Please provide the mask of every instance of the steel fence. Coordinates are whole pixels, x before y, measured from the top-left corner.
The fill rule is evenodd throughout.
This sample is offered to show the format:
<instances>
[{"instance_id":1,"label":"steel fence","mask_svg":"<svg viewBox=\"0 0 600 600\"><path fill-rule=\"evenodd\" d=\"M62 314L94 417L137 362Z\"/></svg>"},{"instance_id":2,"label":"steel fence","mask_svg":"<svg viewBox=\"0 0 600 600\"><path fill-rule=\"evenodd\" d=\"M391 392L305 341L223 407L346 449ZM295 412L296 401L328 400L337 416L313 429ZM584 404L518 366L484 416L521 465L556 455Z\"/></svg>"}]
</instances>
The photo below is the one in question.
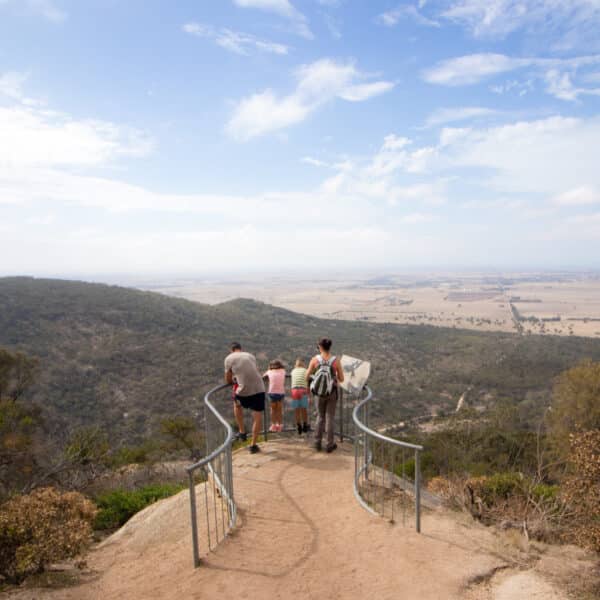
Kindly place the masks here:
<instances>
[{"instance_id":1,"label":"steel fence","mask_svg":"<svg viewBox=\"0 0 600 600\"><path fill-rule=\"evenodd\" d=\"M213 404L226 396L231 396L230 384L223 384L212 389L204 397L204 413L206 445L206 457L186 468L188 474L192 532L193 556L195 566L200 566L198 507L204 512L204 520L202 530L205 536L207 549L211 551L224 539L236 523L237 510L234 498L232 458L232 446L234 438L232 427ZM199 479L205 482L197 489L196 485Z\"/></svg>"},{"instance_id":2,"label":"steel fence","mask_svg":"<svg viewBox=\"0 0 600 600\"><path fill-rule=\"evenodd\" d=\"M420 487L420 453L423 447L384 436L369 428L369 404L372 399L372 391L366 386L359 393L347 394L340 388L334 426L335 434L341 442L348 440L354 443L355 461L354 492L360 504L369 511L395 521L401 516L404 523L409 512L415 510L416 530L420 531L421 492ZM212 389L204 396L204 420L206 444L206 456L188 467L190 507L194 566L200 566L200 535L204 537L204 546L210 553L227 536L236 523L237 510L234 497L233 464L232 454L235 436L231 424L235 422L230 384L221 384ZM293 412L286 399L284 407L283 432L269 432L270 420L270 404L267 396L263 426L263 437L266 442L270 436L277 437L295 432ZM308 416L313 430L316 419L316 404L312 401Z\"/></svg>"},{"instance_id":3,"label":"steel fence","mask_svg":"<svg viewBox=\"0 0 600 600\"><path fill-rule=\"evenodd\" d=\"M360 504L368 511L383 516L394 522L401 519L404 524L408 516L414 511L416 532L420 532L421 524L420 454L424 447L388 437L377 432L369 427L370 402L372 398L372 390L366 386L362 393L366 396L359 400L353 410L352 415L355 428L354 439L355 460L354 493Z\"/></svg>"}]
</instances>

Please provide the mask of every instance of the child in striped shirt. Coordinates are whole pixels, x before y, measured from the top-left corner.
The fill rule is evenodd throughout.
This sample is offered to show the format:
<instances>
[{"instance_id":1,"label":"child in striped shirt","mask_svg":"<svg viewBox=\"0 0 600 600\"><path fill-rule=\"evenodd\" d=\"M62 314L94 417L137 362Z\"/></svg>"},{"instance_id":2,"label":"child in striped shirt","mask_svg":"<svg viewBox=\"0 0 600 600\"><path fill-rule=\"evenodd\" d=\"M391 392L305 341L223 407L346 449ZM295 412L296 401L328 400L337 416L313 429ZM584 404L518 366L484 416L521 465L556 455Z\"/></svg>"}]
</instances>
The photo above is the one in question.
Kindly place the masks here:
<instances>
[{"instance_id":1,"label":"child in striped shirt","mask_svg":"<svg viewBox=\"0 0 600 600\"><path fill-rule=\"evenodd\" d=\"M308 389L306 364L303 359L299 358L295 362L295 367L291 372L291 382L292 406L295 410L295 417L299 436L300 435L309 431L308 418L309 393Z\"/></svg>"}]
</instances>

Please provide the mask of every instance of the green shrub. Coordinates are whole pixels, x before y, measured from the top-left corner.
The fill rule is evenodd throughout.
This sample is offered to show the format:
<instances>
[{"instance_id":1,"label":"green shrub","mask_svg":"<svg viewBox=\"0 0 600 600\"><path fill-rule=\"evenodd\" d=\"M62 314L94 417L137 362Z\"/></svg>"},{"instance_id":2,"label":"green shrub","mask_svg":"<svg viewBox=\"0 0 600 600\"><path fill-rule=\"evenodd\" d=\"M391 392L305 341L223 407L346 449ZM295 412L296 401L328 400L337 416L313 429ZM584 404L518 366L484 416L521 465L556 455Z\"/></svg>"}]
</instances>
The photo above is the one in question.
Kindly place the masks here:
<instances>
[{"instance_id":1,"label":"green shrub","mask_svg":"<svg viewBox=\"0 0 600 600\"><path fill-rule=\"evenodd\" d=\"M432 455L429 452L425 451L421 453L420 460L420 470L422 479L425 480L435 476L437 473ZM414 456L397 465L394 470L396 475L401 477L403 476L408 479L414 479L415 473L415 459Z\"/></svg>"},{"instance_id":2,"label":"green shrub","mask_svg":"<svg viewBox=\"0 0 600 600\"><path fill-rule=\"evenodd\" d=\"M535 499L539 501L542 500L547 501L557 499L560 488L558 485L553 485L540 483L532 487L532 494Z\"/></svg>"},{"instance_id":3,"label":"green shrub","mask_svg":"<svg viewBox=\"0 0 600 600\"><path fill-rule=\"evenodd\" d=\"M124 446L113 452L110 458L110 465L115 468L132 464L142 464L150 462L152 453L155 449L150 443L145 443L138 446Z\"/></svg>"},{"instance_id":4,"label":"green shrub","mask_svg":"<svg viewBox=\"0 0 600 600\"><path fill-rule=\"evenodd\" d=\"M95 500L99 510L94 523L94 528L98 530L113 529L120 527L135 514L150 504L173 495L181 491L186 486L171 484L158 484L144 487L133 491L121 490L116 490L102 494Z\"/></svg>"},{"instance_id":5,"label":"green shrub","mask_svg":"<svg viewBox=\"0 0 600 600\"><path fill-rule=\"evenodd\" d=\"M525 481L522 473L508 472L504 472L486 476L472 477L466 480L465 487L471 491L474 496L480 498L487 507L492 507L511 498L517 497L524 497L524 489Z\"/></svg>"},{"instance_id":6,"label":"green shrub","mask_svg":"<svg viewBox=\"0 0 600 600\"><path fill-rule=\"evenodd\" d=\"M75 556L85 548L91 539L91 524L96 513L93 503L77 492L62 493L52 488L36 489L31 494L16 496L0 506L0 573L9 583L20 583L30 574L42 572L48 563L58 561Z\"/></svg>"}]
</instances>

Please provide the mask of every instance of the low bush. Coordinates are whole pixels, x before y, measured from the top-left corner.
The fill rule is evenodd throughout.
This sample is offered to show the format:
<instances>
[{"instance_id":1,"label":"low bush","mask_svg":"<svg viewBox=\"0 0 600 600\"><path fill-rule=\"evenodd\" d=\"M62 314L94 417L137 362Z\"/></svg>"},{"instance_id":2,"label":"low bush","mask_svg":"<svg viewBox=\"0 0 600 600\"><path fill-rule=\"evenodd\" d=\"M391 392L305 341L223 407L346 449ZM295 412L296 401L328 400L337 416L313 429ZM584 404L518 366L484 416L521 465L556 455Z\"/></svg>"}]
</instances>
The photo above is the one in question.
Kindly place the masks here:
<instances>
[{"instance_id":1,"label":"low bush","mask_svg":"<svg viewBox=\"0 0 600 600\"><path fill-rule=\"evenodd\" d=\"M91 524L96 514L96 509L93 503L78 492L60 492L52 488L40 488L27 495L15 496L0 506L0 575L10 583L20 583L30 574L42 572L48 563L62 560L79 554L91 540Z\"/></svg>"},{"instance_id":2,"label":"low bush","mask_svg":"<svg viewBox=\"0 0 600 600\"><path fill-rule=\"evenodd\" d=\"M173 484L161 484L157 485L150 485L133 491L121 490L116 490L102 494L96 498L96 503L99 509L94 522L94 528L98 530L114 529L120 527L135 514L150 504L173 495L181 491L185 486Z\"/></svg>"},{"instance_id":3,"label":"low bush","mask_svg":"<svg viewBox=\"0 0 600 600\"><path fill-rule=\"evenodd\" d=\"M481 498L486 505L491 506L496 504L500 501L506 500L514 496L522 496L524 488L524 479L521 473L506 472L504 473L496 473L490 476L484 476L470 479L466 484L471 486L476 494Z\"/></svg>"},{"instance_id":4,"label":"low bush","mask_svg":"<svg viewBox=\"0 0 600 600\"><path fill-rule=\"evenodd\" d=\"M571 450L569 460L572 472L565 482L564 487L564 498L573 513L564 538L600 553L600 429L570 435L570 442Z\"/></svg>"}]
</instances>

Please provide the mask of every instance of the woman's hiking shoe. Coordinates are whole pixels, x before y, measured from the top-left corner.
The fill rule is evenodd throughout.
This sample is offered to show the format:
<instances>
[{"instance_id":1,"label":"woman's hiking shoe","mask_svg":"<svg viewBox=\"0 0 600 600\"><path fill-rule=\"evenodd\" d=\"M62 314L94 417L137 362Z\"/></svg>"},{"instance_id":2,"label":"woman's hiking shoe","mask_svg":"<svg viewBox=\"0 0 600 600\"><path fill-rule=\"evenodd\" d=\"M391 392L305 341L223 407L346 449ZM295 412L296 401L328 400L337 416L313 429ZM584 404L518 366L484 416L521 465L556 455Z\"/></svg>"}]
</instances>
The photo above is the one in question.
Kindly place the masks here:
<instances>
[{"instance_id":1,"label":"woman's hiking shoe","mask_svg":"<svg viewBox=\"0 0 600 600\"><path fill-rule=\"evenodd\" d=\"M251 454L255 454L259 452L260 452L260 450L259 446L255 444L256 445L252 445L249 447L249 451Z\"/></svg>"},{"instance_id":2,"label":"woman's hiking shoe","mask_svg":"<svg viewBox=\"0 0 600 600\"><path fill-rule=\"evenodd\" d=\"M327 446L326 448L326 452L329 453L330 453L337 449L337 444L335 443L330 446Z\"/></svg>"},{"instance_id":3,"label":"woman's hiking shoe","mask_svg":"<svg viewBox=\"0 0 600 600\"><path fill-rule=\"evenodd\" d=\"M246 440L247 442L247 433L238 432L236 436L237 440L245 442Z\"/></svg>"}]
</instances>

